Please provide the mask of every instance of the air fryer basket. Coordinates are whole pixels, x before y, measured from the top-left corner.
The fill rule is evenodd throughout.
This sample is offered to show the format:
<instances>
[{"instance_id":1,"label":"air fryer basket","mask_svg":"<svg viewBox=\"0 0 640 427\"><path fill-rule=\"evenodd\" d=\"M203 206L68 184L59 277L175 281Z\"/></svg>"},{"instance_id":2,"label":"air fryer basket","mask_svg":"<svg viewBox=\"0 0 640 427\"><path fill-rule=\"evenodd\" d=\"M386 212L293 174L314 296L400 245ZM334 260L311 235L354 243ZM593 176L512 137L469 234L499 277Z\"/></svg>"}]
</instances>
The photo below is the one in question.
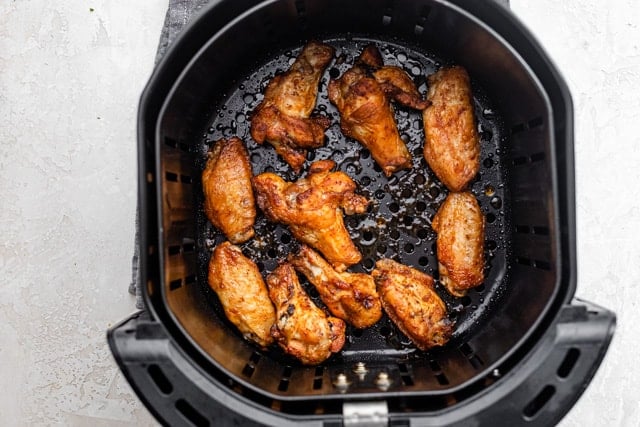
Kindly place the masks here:
<instances>
[{"instance_id":1,"label":"air fryer basket","mask_svg":"<svg viewBox=\"0 0 640 427\"><path fill-rule=\"evenodd\" d=\"M560 418L588 383L603 356L613 331L614 315L586 303L570 305L575 289L572 108L568 93L560 77L528 34L498 5L457 1L272 1L260 2L219 2L207 9L179 40L158 69L143 96L140 115L141 215L144 226L142 275L148 312L110 332L112 348L131 382L158 417L171 425L179 420L205 425L210 417L281 424L286 421L330 423L380 419L402 424L439 415L437 424L490 417L498 411L506 422L544 422ZM320 88L325 89L329 78L343 73L367 42L379 45L387 64L400 65L414 76L424 94L427 75L448 62L464 65L472 76L476 114L482 141L481 173L471 186L487 218L486 282L463 298L452 298L439 288L457 322L456 334L446 347L425 353L416 350L386 317L374 327L363 331L349 329L345 349L318 367L303 367L275 348L264 352L246 342L226 320L205 279L211 249L223 239L203 217L200 174L208 145L221 137L239 135L248 145L255 174L273 169L291 181L297 178L269 146L257 146L249 137L249 113L259 102L265 85L275 72L285 70L306 40L320 39L336 47L338 58L324 75ZM422 160L423 130L419 113L400 108L396 110L400 131L414 157L413 169L384 178L366 150L340 133L337 113L322 89L317 109L332 118L326 146L310 153L308 160L331 158L360 185L360 191L374 202L368 214L347 219L347 226L365 258L355 270L370 272L376 259L387 255L437 276L433 232L428 224L447 193ZM256 227L258 237L242 247L266 274L297 245L285 228L259 218ZM376 381L382 372L392 381L388 389ZM523 402L513 411L502 401L509 398ZM349 387L337 387L337 379L344 374ZM156 402L171 402L172 412ZM367 373L358 376L358 363Z\"/></svg>"}]
</instances>

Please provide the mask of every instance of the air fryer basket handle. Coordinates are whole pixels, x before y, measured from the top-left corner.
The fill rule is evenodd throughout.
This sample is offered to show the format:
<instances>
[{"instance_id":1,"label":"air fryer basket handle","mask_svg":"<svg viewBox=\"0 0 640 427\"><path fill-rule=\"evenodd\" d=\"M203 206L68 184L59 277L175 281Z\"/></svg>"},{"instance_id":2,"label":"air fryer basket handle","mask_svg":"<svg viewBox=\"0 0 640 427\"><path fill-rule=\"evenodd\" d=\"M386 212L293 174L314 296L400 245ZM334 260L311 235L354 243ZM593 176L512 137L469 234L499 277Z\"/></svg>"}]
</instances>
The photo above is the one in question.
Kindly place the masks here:
<instances>
[{"instance_id":1,"label":"air fryer basket handle","mask_svg":"<svg viewBox=\"0 0 640 427\"><path fill-rule=\"evenodd\" d=\"M493 425L516 426L520 425L543 426L556 424L569 410L587 387L601 362L612 338L616 322L615 313L583 301L575 300L573 304L562 307L558 320L519 364L510 368L493 386L460 405L455 405L443 412L415 417L403 414L389 414L389 425L435 426L454 425L460 426ZM150 320L146 312L139 312L108 331L108 341L117 363L127 379L142 401L158 420L166 425L243 425L311 426L342 425L341 419L324 418L323 420L291 417L268 410L237 396L219 381L211 381L190 362L168 336L161 323ZM497 369L493 376L502 375Z\"/></svg>"},{"instance_id":2,"label":"air fryer basket handle","mask_svg":"<svg viewBox=\"0 0 640 427\"><path fill-rule=\"evenodd\" d=\"M613 312L576 298L572 303L561 308L557 322L542 336L537 344L522 361L511 369L491 387L465 405L454 406L435 421L431 418L416 418L412 420L411 426L442 426L446 425L467 426L487 425L498 426L545 426L554 425L562 419L586 389L606 353L615 329L616 317ZM495 369L494 376L500 376L501 372Z\"/></svg>"}]
</instances>

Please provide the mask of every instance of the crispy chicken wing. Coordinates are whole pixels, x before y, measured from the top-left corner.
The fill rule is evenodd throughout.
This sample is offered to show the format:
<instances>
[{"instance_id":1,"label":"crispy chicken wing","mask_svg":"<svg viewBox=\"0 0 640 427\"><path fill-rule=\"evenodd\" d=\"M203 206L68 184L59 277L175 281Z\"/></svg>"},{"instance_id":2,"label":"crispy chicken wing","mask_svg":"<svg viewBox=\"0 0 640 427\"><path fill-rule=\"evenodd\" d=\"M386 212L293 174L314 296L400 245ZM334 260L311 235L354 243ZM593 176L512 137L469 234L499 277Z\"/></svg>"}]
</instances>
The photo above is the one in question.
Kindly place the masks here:
<instances>
[{"instance_id":1,"label":"crispy chicken wing","mask_svg":"<svg viewBox=\"0 0 640 427\"><path fill-rule=\"evenodd\" d=\"M289 262L311 282L318 291L321 298L333 315L349 323L358 328L365 328L373 325L381 318L382 311L380 302L373 279L369 274L359 273L337 272L316 252L304 244L297 254L289 256Z\"/></svg>"},{"instance_id":2,"label":"crispy chicken wing","mask_svg":"<svg viewBox=\"0 0 640 427\"><path fill-rule=\"evenodd\" d=\"M372 274L377 286L381 299L383 308L389 317L398 327L420 350L427 350L435 346L442 346L448 341L453 330L453 324L448 318L445 304L435 291L433 279L427 274L389 259L382 259L377 262Z\"/></svg>"},{"instance_id":3,"label":"crispy chicken wing","mask_svg":"<svg viewBox=\"0 0 640 427\"><path fill-rule=\"evenodd\" d=\"M427 99L433 104L423 111L423 117L425 132L424 156L430 167L442 182L452 191L462 191L479 171L480 151L480 144L474 116L473 100L469 77L465 69L459 66L454 66L443 69L428 77L429 87Z\"/></svg>"},{"instance_id":4,"label":"crispy chicken wing","mask_svg":"<svg viewBox=\"0 0 640 427\"><path fill-rule=\"evenodd\" d=\"M344 73L342 77L329 83L328 89L329 99L340 111L342 132L347 136L357 140L370 150L372 156L387 176L399 170L411 167L411 156L404 142L399 135L389 100L393 99L407 106L418 109L423 109L429 104L422 100L414 83L406 72L397 67L384 66L379 52L375 46L369 45L363 51L354 67Z\"/></svg>"},{"instance_id":5,"label":"crispy chicken wing","mask_svg":"<svg viewBox=\"0 0 640 427\"><path fill-rule=\"evenodd\" d=\"M278 266L267 278L270 297L276 307L277 320L271 329L271 334L284 350L298 359L304 364L311 365L322 363L333 353L340 351L344 344L345 338L345 323L340 319L333 317L329 317L311 301L301 286L294 269L290 264L285 263Z\"/></svg>"},{"instance_id":6,"label":"crispy chicken wing","mask_svg":"<svg viewBox=\"0 0 640 427\"><path fill-rule=\"evenodd\" d=\"M324 141L324 131L330 126L330 120L326 117L310 117L312 111L315 106L319 82L324 70L333 57L334 48L322 43L311 41L305 47L287 72L276 76L271 80L266 88L263 101L254 111L251 121L251 134L254 140L261 145L265 140L273 145L279 155L298 173L306 158L306 149L320 147Z\"/></svg>"},{"instance_id":7,"label":"crispy chicken wing","mask_svg":"<svg viewBox=\"0 0 640 427\"><path fill-rule=\"evenodd\" d=\"M295 182L287 182L274 173L264 173L254 177L253 182L258 204L268 219L288 225L294 237L320 251L337 271L344 271L347 267L360 261L361 254L352 241L345 227L342 214L365 213L368 203L367 199L355 194L356 185L350 177L342 172L330 172L335 166L335 162L328 160L314 162L311 166L308 176Z\"/></svg>"},{"instance_id":8,"label":"crispy chicken wing","mask_svg":"<svg viewBox=\"0 0 640 427\"><path fill-rule=\"evenodd\" d=\"M484 243L484 217L474 196L468 192L462 193L450 193L436 214L432 222L432 228L437 232L437 253L439 268L440 281L452 295L460 297L466 294L467 289L480 285L484 279L483 271L484 263L483 247Z\"/></svg>"},{"instance_id":9,"label":"crispy chicken wing","mask_svg":"<svg viewBox=\"0 0 640 427\"><path fill-rule=\"evenodd\" d=\"M208 280L210 286L217 295L230 322L236 326L246 339L264 347L270 345L273 341L270 331L272 326L276 321L275 310L269 298L268 291L256 265L242 254L240 248L228 242L224 242L217 246L214 251L209 263Z\"/></svg>"},{"instance_id":10,"label":"crispy chicken wing","mask_svg":"<svg viewBox=\"0 0 640 427\"><path fill-rule=\"evenodd\" d=\"M202 175L202 185L205 198L204 205L204 211L211 223L225 234L232 243L242 243L254 236L254 225L256 214L255 202L251 185L252 172L249 157L243 142L237 136L227 140L222 139L216 142L208 154L208 159Z\"/></svg>"}]
</instances>

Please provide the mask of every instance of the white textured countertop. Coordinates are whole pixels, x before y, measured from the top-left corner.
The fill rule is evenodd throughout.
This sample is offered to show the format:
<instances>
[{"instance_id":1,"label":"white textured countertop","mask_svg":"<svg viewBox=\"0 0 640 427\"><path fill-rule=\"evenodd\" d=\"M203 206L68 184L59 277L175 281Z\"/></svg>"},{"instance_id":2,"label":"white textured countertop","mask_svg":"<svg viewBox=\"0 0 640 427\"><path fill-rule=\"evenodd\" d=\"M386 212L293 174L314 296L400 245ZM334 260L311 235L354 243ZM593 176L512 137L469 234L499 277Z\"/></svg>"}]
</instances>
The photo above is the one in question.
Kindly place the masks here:
<instances>
[{"instance_id":1,"label":"white textured countertop","mask_svg":"<svg viewBox=\"0 0 640 427\"><path fill-rule=\"evenodd\" d=\"M134 310L134 298L127 294L133 241L136 182L135 120L138 97L151 70L168 0L78 2L74 1L6 0L0 3L0 232L0 410L3 425L57 424L83 426L152 425L156 424L132 392L111 358L105 339L105 330ZM638 345L640 266L640 191L637 186L640 179L640 3L633 0L539 1L512 0L512 9L538 37L568 81L575 103L579 283L577 295L616 311L619 326L603 365L582 398L563 421L562 426L640 426L640 368L635 351Z\"/></svg>"}]
</instances>

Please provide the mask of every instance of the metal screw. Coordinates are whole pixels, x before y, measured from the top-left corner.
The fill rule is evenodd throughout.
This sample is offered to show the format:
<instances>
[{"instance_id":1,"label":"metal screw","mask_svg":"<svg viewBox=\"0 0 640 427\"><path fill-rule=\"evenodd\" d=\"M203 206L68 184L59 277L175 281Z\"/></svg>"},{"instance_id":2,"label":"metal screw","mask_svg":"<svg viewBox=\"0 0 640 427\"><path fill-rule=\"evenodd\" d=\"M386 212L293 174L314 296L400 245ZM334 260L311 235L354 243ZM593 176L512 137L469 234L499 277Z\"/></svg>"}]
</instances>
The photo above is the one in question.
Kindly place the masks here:
<instances>
[{"instance_id":1,"label":"metal screw","mask_svg":"<svg viewBox=\"0 0 640 427\"><path fill-rule=\"evenodd\" d=\"M360 381L363 381L367 373L369 372L366 367L365 363L361 362L357 362L355 366L353 370L353 371L358 377Z\"/></svg>"},{"instance_id":2,"label":"metal screw","mask_svg":"<svg viewBox=\"0 0 640 427\"><path fill-rule=\"evenodd\" d=\"M501 374L500 370L496 368L492 372L492 376L496 378L498 378L502 375Z\"/></svg>"},{"instance_id":3,"label":"metal screw","mask_svg":"<svg viewBox=\"0 0 640 427\"><path fill-rule=\"evenodd\" d=\"M341 374L338 374L333 384L340 393L345 393L348 389L351 384L352 383L348 381L347 376L343 373L339 373Z\"/></svg>"},{"instance_id":4,"label":"metal screw","mask_svg":"<svg viewBox=\"0 0 640 427\"><path fill-rule=\"evenodd\" d=\"M388 390L392 383L393 382L389 379L389 375L385 372L380 372L377 377L375 381L376 386L381 390L384 391Z\"/></svg>"}]
</instances>

